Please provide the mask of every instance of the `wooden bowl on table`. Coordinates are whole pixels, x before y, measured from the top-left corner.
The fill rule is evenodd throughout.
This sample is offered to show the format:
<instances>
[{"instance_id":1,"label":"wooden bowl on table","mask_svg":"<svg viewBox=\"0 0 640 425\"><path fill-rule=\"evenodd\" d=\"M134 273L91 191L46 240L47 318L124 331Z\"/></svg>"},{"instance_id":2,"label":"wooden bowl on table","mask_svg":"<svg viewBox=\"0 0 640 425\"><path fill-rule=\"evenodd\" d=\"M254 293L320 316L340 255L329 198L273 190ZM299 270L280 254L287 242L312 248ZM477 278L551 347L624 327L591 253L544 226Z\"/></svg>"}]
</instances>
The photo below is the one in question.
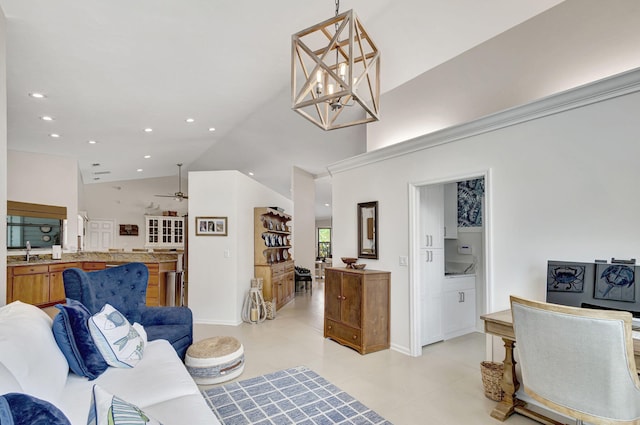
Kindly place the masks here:
<instances>
[{"instance_id":1,"label":"wooden bowl on table","mask_svg":"<svg viewBox=\"0 0 640 425\"><path fill-rule=\"evenodd\" d=\"M346 264L346 268L353 268L353 263L354 265L357 261L357 258L349 257L341 257L341 261Z\"/></svg>"}]
</instances>

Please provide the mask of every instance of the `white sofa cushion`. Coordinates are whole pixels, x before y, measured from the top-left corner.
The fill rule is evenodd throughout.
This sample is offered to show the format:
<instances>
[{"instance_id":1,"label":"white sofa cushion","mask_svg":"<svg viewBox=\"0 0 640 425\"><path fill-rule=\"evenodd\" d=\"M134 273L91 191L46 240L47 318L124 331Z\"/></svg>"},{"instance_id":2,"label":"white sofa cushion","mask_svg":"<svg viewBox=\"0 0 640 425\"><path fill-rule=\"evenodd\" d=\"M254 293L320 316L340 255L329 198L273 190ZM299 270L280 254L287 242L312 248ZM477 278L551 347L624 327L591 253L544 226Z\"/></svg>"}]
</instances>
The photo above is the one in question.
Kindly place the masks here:
<instances>
[{"instance_id":1,"label":"white sofa cushion","mask_svg":"<svg viewBox=\"0 0 640 425\"><path fill-rule=\"evenodd\" d=\"M0 308L0 362L10 371L24 393L50 402L56 405L60 400L66 382L69 369L67 361L55 342L51 328L52 320L48 315L35 306L16 301Z\"/></svg>"},{"instance_id":2,"label":"white sofa cushion","mask_svg":"<svg viewBox=\"0 0 640 425\"><path fill-rule=\"evenodd\" d=\"M72 424L86 424L90 405L93 385L97 384L106 391L136 406L166 425L197 424L215 425L219 422L206 403L197 386L178 357L173 347L165 340L154 340L147 343L142 360L133 369L110 368L92 382L74 374L69 375L63 398L58 406L70 420ZM174 400L187 400L184 406Z\"/></svg>"},{"instance_id":3,"label":"white sofa cushion","mask_svg":"<svg viewBox=\"0 0 640 425\"><path fill-rule=\"evenodd\" d=\"M6 367L3 363L0 363L0 394L5 394L13 392L23 392L21 387L13 375Z\"/></svg>"}]
</instances>

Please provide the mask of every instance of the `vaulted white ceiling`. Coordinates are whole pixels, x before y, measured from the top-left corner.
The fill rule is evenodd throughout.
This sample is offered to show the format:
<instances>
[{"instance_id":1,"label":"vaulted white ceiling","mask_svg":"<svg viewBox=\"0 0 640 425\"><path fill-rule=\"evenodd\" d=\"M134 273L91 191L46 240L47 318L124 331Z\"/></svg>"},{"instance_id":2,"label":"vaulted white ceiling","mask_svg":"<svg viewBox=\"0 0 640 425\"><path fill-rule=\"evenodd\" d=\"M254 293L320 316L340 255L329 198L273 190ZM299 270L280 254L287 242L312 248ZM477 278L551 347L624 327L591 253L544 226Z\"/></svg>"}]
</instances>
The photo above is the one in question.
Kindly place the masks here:
<instances>
[{"instance_id":1,"label":"vaulted white ceiling","mask_svg":"<svg viewBox=\"0 0 640 425\"><path fill-rule=\"evenodd\" d=\"M326 165L365 151L365 130L363 126L324 132L291 111L290 92L290 64L291 34L335 15L334 1L281 0L276 2L228 0L56 0L0 0L7 24L8 149L76 157L85 183L91 183L177 175L176 162L184 163L183 171L227 169L238 169L288 197L292 165L317 176L325 173ZM561 2L559 0L342 0L339 11L354 9L382 53L381 88L386 92ZM48 97L36 100L28 94L41 91ZM42 116L51 116L54 121L43 121Z\"/></svg>"}]
</instances>

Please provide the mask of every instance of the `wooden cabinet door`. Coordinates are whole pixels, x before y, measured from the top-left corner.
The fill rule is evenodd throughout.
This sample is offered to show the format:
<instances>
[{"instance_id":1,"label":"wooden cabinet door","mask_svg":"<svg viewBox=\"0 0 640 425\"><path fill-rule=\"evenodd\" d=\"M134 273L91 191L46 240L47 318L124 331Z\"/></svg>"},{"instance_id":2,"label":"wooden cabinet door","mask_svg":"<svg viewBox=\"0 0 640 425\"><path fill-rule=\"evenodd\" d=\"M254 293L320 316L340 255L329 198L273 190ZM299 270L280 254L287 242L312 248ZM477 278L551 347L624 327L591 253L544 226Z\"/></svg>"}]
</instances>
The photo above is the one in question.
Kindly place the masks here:
<instances>
[{"instance_id":1,"label":"wooden cabinet door","mask_svg":"<svg viewBox=\"0 0 640 425\"><path fill-rule=\"evenodd\" d=\"M341 321L341 298L342 294L341 287L341 274L331 270L327 270L325 277L325 318L336 321Z\"/></svg>"},{"instance_id":2,"label":"wooden cabinet door","mask_svg":"<svg viewBox=\"0 0 640 425\"><path fill-rule=\"evenodd\" d=\"M341 314L342 322L350 326L357 328L361 328L361 321L362 313L361 309L362 303L362 277L358 275L353 275L345 273L342 280L342 293Z\"/></svg>"},{"instance_id":3,"label":"wooden cabinet door","mask_svg":"<svg viewBox=\"0 0 640 425\"><path fill-rule=\"evenodd\" d=\"M12 286L12 301L19 300L25 303L36 305L44 304L49 301L49 273L42 273L41 274L19 275L13 277Z\"/></svg>"},{"instance_id":4,"label":"wooden cabinet door","mask_svg":"<svg viewBox=\"0 0 640 425\"><path fill-rule=\"evenodd\" d=\"M58 271L49 273L49 302L65 302L66 298L65 293L62 271Z\"/></svg>"}]
</instances>

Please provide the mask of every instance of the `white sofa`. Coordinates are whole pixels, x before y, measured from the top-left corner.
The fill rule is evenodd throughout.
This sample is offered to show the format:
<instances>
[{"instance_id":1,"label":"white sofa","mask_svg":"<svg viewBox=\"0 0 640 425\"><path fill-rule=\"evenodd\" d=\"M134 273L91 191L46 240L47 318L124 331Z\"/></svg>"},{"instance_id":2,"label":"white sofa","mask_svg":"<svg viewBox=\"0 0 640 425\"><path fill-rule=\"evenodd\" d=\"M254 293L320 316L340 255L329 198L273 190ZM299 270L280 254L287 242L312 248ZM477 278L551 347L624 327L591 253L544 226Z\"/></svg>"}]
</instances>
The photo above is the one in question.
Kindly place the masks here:
<instances>
[{"instance_id":1,"label":"white sofa","mask_svg":"<svg viewBox=\"0 0 640 425\"><path fill-rule=\"evenodd\" d=\"M171 345L166 340L156 340L147 343L142 360L132 369L110 368L93 381L70 372L67 361L56 343L51 329L52 319L39 308L18 301L0 308L0 395L8 393L24 393L51 403L62 411L72 424L86 424L92 397L92 389L94 384L130 403L137 406L150 416L166 425L200 424L205 425L220 424L202 396L198 388Z\"/></svg>"}]
</instances>

